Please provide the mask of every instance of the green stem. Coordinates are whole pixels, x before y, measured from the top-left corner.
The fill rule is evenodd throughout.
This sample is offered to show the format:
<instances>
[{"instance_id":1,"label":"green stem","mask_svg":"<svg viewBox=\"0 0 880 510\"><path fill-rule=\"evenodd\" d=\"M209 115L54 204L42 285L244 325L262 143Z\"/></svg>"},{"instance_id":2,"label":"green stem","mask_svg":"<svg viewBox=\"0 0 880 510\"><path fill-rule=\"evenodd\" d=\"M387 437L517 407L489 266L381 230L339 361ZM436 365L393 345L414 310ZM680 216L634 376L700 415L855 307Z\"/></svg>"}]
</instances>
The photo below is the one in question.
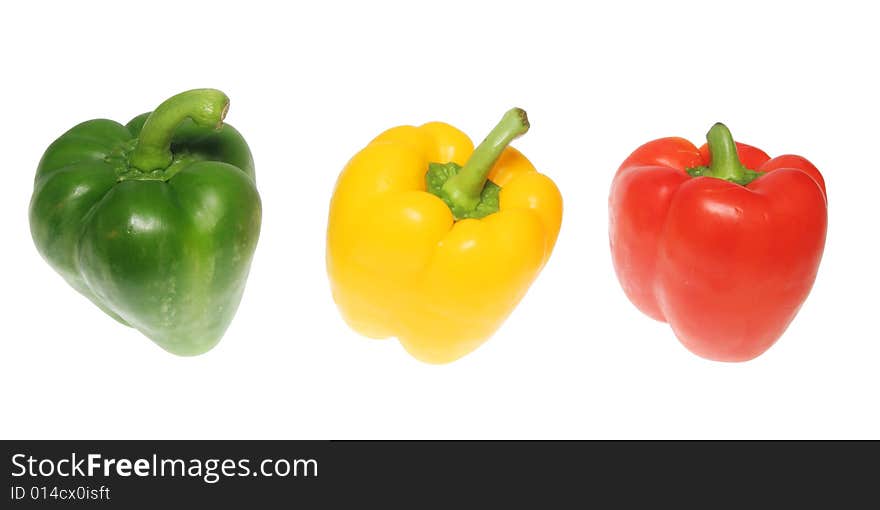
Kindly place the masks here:
<instances>
[{"instance_id":1,"label":"green stem","mask_svg":"<svg viewBox=\"0 0 880 510\"><path fill-rule=\"evenodd\" d=\"M710 176L727 180L740 180L744 177L746 168L740 163L735 142L729 129L723 123L716 123L707 134L708 145L711 156L711 161L708 173Z\"/></svg>"},{"instance_id":2,"label":"green stem","mask_svg":"<svg viewBox=\"0 0 880 510\"><path fill-rule=\"evenodd\" d=\"M690 175L695 177L702 176L718 178L742 185L746 185L761 175L761 173L749 169L740 162L737 151L737 147L732 135L727 127L721 123L715 123L707 134L708 147L711 157L711 162L709 166L692 168L687 170Z\"/></svg>"},{"instance_id":3,"label":"green stem","mask_svg":"<svg viewBox=\"0 0 880 510\"><path fill-rule=\"evenodd\" d=\"M213 89L195 89L175 95L158 106L150 115L146 121L139 136L137 145L130 157L130 165L144 172L148 172L167 168L171 164L173 157L170 148L172 138L176 129L185 119L190 118L196 125L219 129L229 107L229 99L223 92Z\"/></svg>"},{"instance_id":4,"label":"green stem","mask_svg":"<svg viewBox=\"0 0 880 510\"><path fill-rule=\"evenodd\" d=\"M507 112L489 134L475 149L471 156L458 173L448 179L444 184L442 189L452 207L464 210L474 210L480 202L482 192L492 168L507 146L515 139L528 131L529 127L528 119L525 111L519 108L513 108Z\"/></svg>"}]
</instances>

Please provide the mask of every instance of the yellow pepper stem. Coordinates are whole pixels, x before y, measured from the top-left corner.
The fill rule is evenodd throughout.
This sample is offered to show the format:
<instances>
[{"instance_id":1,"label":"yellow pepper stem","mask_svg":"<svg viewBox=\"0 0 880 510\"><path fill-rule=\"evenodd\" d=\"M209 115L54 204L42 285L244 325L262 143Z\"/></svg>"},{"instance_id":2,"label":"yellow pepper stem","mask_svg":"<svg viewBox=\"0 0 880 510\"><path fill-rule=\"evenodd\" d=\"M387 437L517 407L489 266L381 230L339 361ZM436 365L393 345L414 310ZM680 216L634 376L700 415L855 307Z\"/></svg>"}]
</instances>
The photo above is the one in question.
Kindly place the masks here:
<instances>
[{"instance_id":1,"label":"yellow pepper stem","mask_svg":"<svg viewBox=\"0 0 880 510\"><path fill-rule=\"evenodd\" d=\"M442 187L444 197L453 209L472 211L477 208L481 200L481 196L490 172L498 158L502 155L503 151L513 140L526 133L530 127L526 112L519 108L513 108L507 112L489 134L475 149L471 156L461 170L447 180Z\"/></svg>"}]
</instances>

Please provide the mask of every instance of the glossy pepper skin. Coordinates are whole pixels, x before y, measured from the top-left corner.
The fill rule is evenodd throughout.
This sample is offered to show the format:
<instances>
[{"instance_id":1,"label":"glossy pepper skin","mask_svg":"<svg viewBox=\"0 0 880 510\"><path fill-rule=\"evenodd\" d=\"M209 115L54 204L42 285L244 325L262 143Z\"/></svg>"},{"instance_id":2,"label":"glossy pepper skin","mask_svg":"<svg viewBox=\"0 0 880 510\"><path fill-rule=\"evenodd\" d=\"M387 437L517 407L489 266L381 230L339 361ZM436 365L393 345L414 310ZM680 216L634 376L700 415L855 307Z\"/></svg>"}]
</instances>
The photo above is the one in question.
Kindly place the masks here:
<instances>
[{"instance_id":1,"label":"glossy pepper skin","mask_svg":"<svg viewBox=\"0 0 880 510\"><path fill-rule=\"evenodd\" d=\"M40 253L74 288L115 319L137 329L167 351L180 355L199 355L215 346L229 325L240 302L260 231L261 203L256 189L253 159L245 141L235 129L222 123L230 101L221 91L200 88L174 96L151 113L142 114L124 125L103 118L79 124L54 141L43 155L37 170L29 214L32 236Z\"/></svg>"},{"instance_id":2,"label":"glossy pepper skin","mask_svg":"<svg viewBox=\"0 0 880 510\"><path fill-rule=\"evenodd\" d=\"M448 363L473 351L495 332L524 295L549 258L561 224L562 200L556 185L507 143L529 129L524 111L513 108L476 150L467 135L448 124L433 122L419 126L399 126L383 132L350 160L338 179L330 206L326 258L333 296L345 320L356 331L373 338L397 337L406 350L417 359L432 363Z\"/></svg>"},{"instance_id":3,"label":"glossy pepper skin","mask_svg":"<svg viewBox=\"0 0 880 510\"><path fill-rule=\"evenodd\" d=\"M609 205L611 251L616 272L627 296L639 309L656 320L668 322L683 345L698 356L717 361L746 361L761 355L781 336L805 300L815 280L825 244L827 221L827 204L824 180L815 166L801 156L786 155L773 158L751 146L735 143L725 125L717 124L708 132L709 144L699 149L683 138L661 138L640 147L622 163L612 184Z\"/></svg>"}]
</instances>

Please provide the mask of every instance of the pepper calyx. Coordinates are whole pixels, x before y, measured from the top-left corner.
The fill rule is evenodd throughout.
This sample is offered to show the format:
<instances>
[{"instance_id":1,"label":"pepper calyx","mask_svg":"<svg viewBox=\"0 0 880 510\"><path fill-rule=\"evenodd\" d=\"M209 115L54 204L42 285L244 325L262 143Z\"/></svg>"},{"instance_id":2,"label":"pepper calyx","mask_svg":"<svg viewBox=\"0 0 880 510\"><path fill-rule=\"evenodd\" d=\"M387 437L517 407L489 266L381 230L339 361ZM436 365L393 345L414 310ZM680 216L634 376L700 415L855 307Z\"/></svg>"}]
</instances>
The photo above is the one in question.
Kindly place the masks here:
<instances>
[{"instance_id":1,"label":"pepper calyx","mask_svg":"<svg viewBox=\"0 0 880 510\"><path fill-rule=\"evenodd\" d=\"M507 112L481 143L477 146L463 167L452 162L444 163L430 163L426 178L426 187L429 192L439 197L448 205L456 220L467 218L482 218L499 210L499 196L501 188L488 179L490 172L507 147L512 141L528 131L530 125L525 111L519 108L512 108Z\"/></svg>"},{"instance_id":2,"label":"pepper calyx","mask_svg":"<svg viewBox=\"0 0 880 510\"><path fill-rule=\"evenodd\" d=\"M762 175L762 173L749 169L742 164L739 158L736 144L730 131L724 124L719 122L713 125L706 136L709 152L711 156L711 165L689 168L685 171L692 177L708 177L717 178L745 186Z\"/></svg>"},{"instance_id":3,"label":"pepper calyx","mask_svg":"<svg viewBox=\"0 0 880 510\"><path fill-rule=\"evenodd\" d=\"M487 179L480 194L479 201L474 208L459 205L453 196L444 189L445 183L451 178L458 174L462 167L454 162L446 163L430 163L426 178L427 191L437 196L449 206L455 220L468 219L479 219L499 211L500 205L500 195L501 187Z\"/></svg>"},{"instance_id":4,"label":"pepper calyx","mask_svg":"<svg viewBox=\"0 0 880 510\"><path fill-rule=\"evenodd\" d=\"M229 109L229 98L222 92L215 89L194 89L176 95L163 102L148 117L141 130L135 147L129 158L130 166L145 173L167 169L174 161L174 155L171 150L171 143L176 129L187 118L191 119L196 125L219 130Z\"/></svg>"}]
</instances>

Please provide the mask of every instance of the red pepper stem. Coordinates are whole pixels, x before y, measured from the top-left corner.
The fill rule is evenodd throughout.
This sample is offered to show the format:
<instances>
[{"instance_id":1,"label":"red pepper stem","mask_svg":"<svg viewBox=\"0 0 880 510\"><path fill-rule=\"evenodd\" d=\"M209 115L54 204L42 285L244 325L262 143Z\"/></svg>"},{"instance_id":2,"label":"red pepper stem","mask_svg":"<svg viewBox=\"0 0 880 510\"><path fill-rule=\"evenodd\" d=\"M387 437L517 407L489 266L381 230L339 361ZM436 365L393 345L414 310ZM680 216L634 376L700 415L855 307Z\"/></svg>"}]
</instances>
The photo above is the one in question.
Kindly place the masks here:
<instances>
[{"instance_id":1,"label":"red pepper stem","mask_svg":"<svg viewBox=\"0 0 880 510\"><path fill-rule=\"evenodd\" d=\"M708 169L703 175L722 179L734 182L741 182L747 178L748 169L740 162L735 142L729 129L723 123L716 123L707 134L708 145L711 156L711 162Z\"/></svg>"},{"instance_id":2,"label":"red pepper stem","mask_svg":"<svg viewBox=\"0 0 880 510\"><path fill-rule=\"evenodd\" d=\"M172 138L177 127L188 117L198 125L219 129L229 107L229 99L223 92L213 89L195 89L175 95L158 106L147 119L139 135L137 144L129 159L130 166L145 172L165 169L172 163L173 157L170 148Z\"/></svg>"},{"instance_id":3,"label":"red pepper stem","mask_svg":"<svg viewBox=\"0 0 880 510\"><path fill-rule=\"evenodd\" d=\"M473 210L479 204L482 192L492 168L507 146L515 139L528 131L530 125L525 111L519 108L513 108L507 112L481 143L477 146L469 159L459 172L444 183L443 190L453 203L467 210Z\"/></svg>"}]
</instances>

